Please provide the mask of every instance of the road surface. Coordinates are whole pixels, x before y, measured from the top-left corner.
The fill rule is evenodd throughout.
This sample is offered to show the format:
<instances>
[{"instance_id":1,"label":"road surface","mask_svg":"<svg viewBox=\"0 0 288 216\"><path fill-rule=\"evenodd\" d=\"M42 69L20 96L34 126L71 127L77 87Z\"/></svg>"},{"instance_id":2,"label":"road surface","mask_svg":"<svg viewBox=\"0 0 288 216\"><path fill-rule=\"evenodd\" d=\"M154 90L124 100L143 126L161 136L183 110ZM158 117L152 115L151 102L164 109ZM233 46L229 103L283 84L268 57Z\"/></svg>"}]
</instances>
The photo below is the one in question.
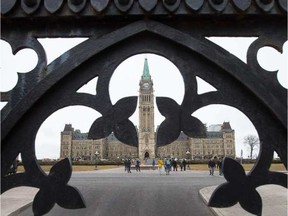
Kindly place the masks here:
<instances>
[{"instance_id":1,"label":"road surface","mask_svg":"<svg viewBox=\"0 0 288 216\"><path fill-rule=\"evenodd\" d=\"M111 170L102 170L86 172L81 172L73 173L69 184L78 188L83 196L87 207L85 209L73 210L63 209L57 205L46 215L61 216L125 216L184 216L188 215L203 216L211 216L213 215L209 208L206 206L199 195L199 190L207 186L218 185L226 180L216 172L214 176L210 176L208 171L198 171L172 172L167 177L164 173L160 176L157 170L143 170L139 173L132 169L132 173L125 173L123 167ZM21 216L29 216L33 215L32 210L32 206L20 213Z\"/></svg>"}]
</instances>

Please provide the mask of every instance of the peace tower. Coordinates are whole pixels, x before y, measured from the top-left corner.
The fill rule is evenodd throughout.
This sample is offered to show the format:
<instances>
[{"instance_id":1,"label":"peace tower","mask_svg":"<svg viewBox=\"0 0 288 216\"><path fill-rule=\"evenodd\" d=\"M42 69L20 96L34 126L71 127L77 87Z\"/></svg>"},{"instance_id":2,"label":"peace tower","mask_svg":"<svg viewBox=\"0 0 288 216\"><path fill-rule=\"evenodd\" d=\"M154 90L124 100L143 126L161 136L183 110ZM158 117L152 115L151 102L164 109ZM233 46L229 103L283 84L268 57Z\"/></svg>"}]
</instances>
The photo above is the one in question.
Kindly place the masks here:
<instances>
[{"instance_id":1,"label":"peace tower","mask_svg":"<svg viewBox=\"0 0 288 216\"><path fill-rule=\"evenodd\" d=\"M139 93L139 131L138 135L139 135L138 157L142 159L146 157L155 158L155 141L154 118L154 97L153 82L149 70L148 61L145 57L143 72L139 85L140 86Z\"/></svg>"}]
</instances>

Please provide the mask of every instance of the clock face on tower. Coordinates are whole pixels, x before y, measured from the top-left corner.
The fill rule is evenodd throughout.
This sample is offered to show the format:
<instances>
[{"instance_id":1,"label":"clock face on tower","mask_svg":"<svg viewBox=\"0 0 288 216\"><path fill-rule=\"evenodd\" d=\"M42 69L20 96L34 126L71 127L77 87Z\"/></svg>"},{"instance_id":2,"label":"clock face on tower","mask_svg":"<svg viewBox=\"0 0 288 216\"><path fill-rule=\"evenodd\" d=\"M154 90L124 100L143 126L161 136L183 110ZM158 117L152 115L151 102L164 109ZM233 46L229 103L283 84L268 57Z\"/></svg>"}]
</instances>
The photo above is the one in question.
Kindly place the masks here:
<instances>
[{"instance_id":1,"label":"clock face on tower","mask_svg":"<svg viewBox=\"0 0 288 216\"><path fill-rule=\"evenodd\" d=\"M148 89L149 88L149 84L148 83L144 83L143 86L144 89Z\"/></svg>"}]
</instances>

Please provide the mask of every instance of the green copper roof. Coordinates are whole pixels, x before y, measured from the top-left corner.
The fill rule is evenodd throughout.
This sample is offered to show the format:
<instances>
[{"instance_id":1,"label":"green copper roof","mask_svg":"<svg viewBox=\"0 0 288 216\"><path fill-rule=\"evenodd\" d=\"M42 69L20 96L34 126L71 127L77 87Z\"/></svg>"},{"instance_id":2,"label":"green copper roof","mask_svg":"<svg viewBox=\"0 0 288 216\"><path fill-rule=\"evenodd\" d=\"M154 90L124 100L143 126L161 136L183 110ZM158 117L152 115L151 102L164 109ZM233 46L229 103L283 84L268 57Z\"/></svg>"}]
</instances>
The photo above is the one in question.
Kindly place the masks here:
<instances>
[{"instance_id":1,"label":"green copper roof","mask_svg":"<svg viewBox=\"0 0 288 216\"><path fill-rule=\"evenodd\" d=\"M151 78L149 70L148 61L146 57L145 59L144 66L142 78L144 80L150 80Z\"/></svg>"}]
</instances>

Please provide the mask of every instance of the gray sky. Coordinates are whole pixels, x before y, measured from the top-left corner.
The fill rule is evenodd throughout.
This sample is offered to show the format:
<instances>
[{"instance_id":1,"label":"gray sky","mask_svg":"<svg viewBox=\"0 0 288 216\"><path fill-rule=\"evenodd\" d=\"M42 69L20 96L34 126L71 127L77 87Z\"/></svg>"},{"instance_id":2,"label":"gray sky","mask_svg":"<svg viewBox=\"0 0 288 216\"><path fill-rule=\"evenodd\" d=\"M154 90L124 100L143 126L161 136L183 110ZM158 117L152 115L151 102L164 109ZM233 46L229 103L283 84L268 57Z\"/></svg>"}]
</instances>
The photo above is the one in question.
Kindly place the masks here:
<instances>
[{"instance_id":1,"label":"gray sky","mask_svg":"<svg viewBox=\"0 0 288 216\"><path fill-rule=\"evenodd\" d=\"M179 71L170 61L163 57L152 54L139 54L131 57L125 60L115 71L111 79L109 89L110 94L113 104L123 97L132 96L138 96L139 85L139 81L142 74L145 56L148 60L150 73L154 83L155 96L163 96L172 98L180 105L184 94L184 83ZM87 132L95 119L101 116L98 112L89 108L81 106L72 106L60 110L54 113L43 123L38 132L36 140L36 155L38 159L47 158L59 158L60 152L60 133L64 128L64 124L71 123L75 129L79 129L83 132ZM230 121L231 127L235 130L236 140L236 155L239 156L242 148L244 152L244 158L248 155L247 147L243 145L243 137L250 134L258 135L253 125L247 117L241 112L235 108L224 105L210 105L199 110L192 114L208 125L215 124L221 124L225 121ZM17 79L17 71L22 72L28 72L34 68L37 61L37 55L33 50L27 49L20 51L14 56L11 52L10 45L1 40L1 52L0 91L7 91L11 89L16 85ZM286 89L288 85L287 78L287 64L288 43L286 42L284 46L284 52L282 55L273 48L266 47L258 51L258 60L262 67L270 71L274 71L279 69L278 76L279 81ZM69 49L86 39L41 39L40 41L44 47L47 54L48 64ZM209 38L214 42L226 49L244 62L246 62L246 53L249 46L256 38ZM201 79L197 78L198 86L198 94L217 90ZM97 79L94 79L77 91L96 94L96 89ZM155 120L155 125L159 125L164 119L156 109ZM138 125L138 108L130 119L134 124ZM177 88L170 87L177 83Z\"/></svg>"}]
</instances>

